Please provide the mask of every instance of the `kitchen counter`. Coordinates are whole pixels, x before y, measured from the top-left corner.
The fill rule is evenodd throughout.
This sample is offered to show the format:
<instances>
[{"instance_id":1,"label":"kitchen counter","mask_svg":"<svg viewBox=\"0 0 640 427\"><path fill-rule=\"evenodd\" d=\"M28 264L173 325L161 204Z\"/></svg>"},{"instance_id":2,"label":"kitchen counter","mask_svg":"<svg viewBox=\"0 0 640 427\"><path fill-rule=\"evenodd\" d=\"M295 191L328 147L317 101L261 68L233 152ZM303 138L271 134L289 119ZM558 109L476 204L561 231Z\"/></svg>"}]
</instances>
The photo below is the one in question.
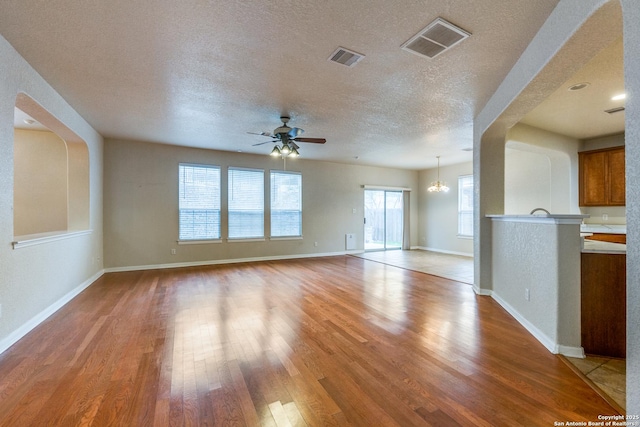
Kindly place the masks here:
<instances>
[{"instance_id":1,"label":"kitchen counter","mask_svg":"<svg viewBox=\"0 0 640 427\"><path fill-rule=\"evenodd\" d=\"M626 225L592 224L581 224L580 229L581 233L594 233L617 234L626 234Z\"/></svg>"},{"instance_id":2,"label":"kitchen counter","mask_svg":"<svg viewBox=\"0 0 640 427\"><path fill-rule=\"evenodd\" d=\"M581 224L584 219L590 217L589 215L571 214L536 214L489 214L485 216L493 221L512 222L535 223L566 225L570 224L575 225Z\"/></svg>"},{"instance_id":3,"label":"kitchen counter","mask_svg":"<svg viewBox=\"0 0 640 427\"><path fill-rule=\"evenodd\" d=\"M582 242L582 253L591 253L614 254L626 254L626 244L614 243L602 241L588 240L581 238Z\"/></svg>"}]
</instances>

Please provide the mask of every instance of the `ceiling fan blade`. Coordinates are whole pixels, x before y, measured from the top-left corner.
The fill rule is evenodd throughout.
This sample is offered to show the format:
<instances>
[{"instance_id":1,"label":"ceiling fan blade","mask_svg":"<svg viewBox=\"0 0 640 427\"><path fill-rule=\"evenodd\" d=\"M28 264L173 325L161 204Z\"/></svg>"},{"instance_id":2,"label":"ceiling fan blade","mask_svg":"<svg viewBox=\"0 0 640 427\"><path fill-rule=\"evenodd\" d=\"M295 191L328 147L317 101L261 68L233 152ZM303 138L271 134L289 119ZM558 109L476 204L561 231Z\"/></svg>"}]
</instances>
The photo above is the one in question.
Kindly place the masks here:
<instances>
[{"instance_id":1,"label":"ceiling fan blade","mask_svg":"<svg viewBox=\"0 0 640 427\"><path fill-rule=\"evenodd\" d=\"M246 132L249 134L262 136L273 137L273 135L271 133L267 132L259 132L261 133L253 132Z\"/></svg>"},{"instance_id":2,"label":"ceiling fan blade","mask_svg":"<svg viewBox=\"0 0 640 427\"><path fill-rule=\"evenodd\" d=\"M322 138L302 138L298 137L292 139L297 142L313 143L317 143L322 144L326 143L326 139Z\"/></svg>"},{"instance_id":3,"label":"ceiling fan blade","mask_svg":"<svg viewBox=\"0 0 640 427\"><path fill-rule=\"evenodd\" d=\"M287 135L292 139L304 133L304 130L300 128L295 127L288 129Z\"/></svg>"},{"instance_id":4,"label":"ceiling fan blade","mask_svg":"<svg viewBox=\"0 0 640 427\"><path fill-rule=\"evenodd\" d=\"M270 143L274 143L278 141L276 140L272 140L263 142L260 143L252 144L252 146L258 146Z\"/></svg>"}]
</instances>

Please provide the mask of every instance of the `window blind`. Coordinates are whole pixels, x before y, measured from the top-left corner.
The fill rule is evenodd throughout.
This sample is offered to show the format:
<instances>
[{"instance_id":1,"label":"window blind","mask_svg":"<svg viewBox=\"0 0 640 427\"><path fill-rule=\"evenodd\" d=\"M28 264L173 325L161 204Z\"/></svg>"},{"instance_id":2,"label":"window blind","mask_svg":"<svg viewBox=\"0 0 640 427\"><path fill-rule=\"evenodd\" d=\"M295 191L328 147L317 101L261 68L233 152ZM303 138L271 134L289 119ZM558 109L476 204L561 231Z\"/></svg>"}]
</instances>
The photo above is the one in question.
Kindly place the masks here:
<instances>
[{"instance_id":1,"label":"window blind","mask_svg":"<svg viewBox=\"0 0 640 427\"><path fill-rule=\"evenodd\" d=\"M233 168L229 168L228 173L228 220L229 238L264 238L264 170Z\"/></svg>"},{"instance_id":2,"label":"window blind","mask_svg":"<svg viewBox=\"0 0 640 427\"><path fill-rule=\"evenodd\" d=\"M179 240L197 240L220 239L220 168L212 166L179 164Z\"/></svg>"},{"instance_id":3,"label":"window blind","mask_svg":"<svg viewBox=\"0 0 640 427\"><path fill-rule=\"evenodd\" d=\"M271 237L277 237L302 236L302 177L300 173L277 171L271 171L270 177L271 217Z\"/></svg>"}]
</instances>

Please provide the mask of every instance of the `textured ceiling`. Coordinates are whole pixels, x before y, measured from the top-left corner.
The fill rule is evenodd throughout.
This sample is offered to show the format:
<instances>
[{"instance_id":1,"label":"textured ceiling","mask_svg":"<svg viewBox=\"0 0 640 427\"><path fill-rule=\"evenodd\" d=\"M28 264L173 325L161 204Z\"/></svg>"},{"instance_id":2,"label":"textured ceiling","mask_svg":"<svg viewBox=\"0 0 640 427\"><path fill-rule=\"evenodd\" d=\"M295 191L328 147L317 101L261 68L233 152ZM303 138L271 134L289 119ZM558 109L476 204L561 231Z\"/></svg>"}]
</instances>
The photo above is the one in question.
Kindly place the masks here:
<instances>
[{"instance_id":1,"label":"textured ceiling","mask_svg":"<svg viewBox=\"0 0 640 427\"><path fill-rule=\"evenodd\" d=\"M580 70L543 102L522 119L523 123L579 139L586 139L623 132L625 124L625 112L610 114L604 111L625 106L625 100L611 100L614 96L624 93L623 46L622 36L616 41L601 51ZM589 83L583 89L572 91L570 87L583 83Z\"/></svg>"},{"instance_id":2,"label":"textured ceiling","mask_svg":"<svg viewBox=\"0 0 640 427\"><path fill-rule=\"evenodd\" d=\"M271 131L279 125L280 114L291 114L291 125L305 129L305 137L326 137L326 145L303 144L300 153L305 158L416 169L435 167L435 156L442 155L442 165L471 160L471 153L461 150L472 146L472 120L498 86L556 4L557 0L468 1L464 0L397 0L250 1L242 0L218 2L200 0L155 2L86 0L3 0L0 6L0 33L103 136L206 148L268 154L271 145L251 146L265 139L245 132ZM402 44L439 15L473 34L459 45L431 60L400 50ZM339 45L367 56L352 69L326 60Z\"/></svg>"}]
</instances>

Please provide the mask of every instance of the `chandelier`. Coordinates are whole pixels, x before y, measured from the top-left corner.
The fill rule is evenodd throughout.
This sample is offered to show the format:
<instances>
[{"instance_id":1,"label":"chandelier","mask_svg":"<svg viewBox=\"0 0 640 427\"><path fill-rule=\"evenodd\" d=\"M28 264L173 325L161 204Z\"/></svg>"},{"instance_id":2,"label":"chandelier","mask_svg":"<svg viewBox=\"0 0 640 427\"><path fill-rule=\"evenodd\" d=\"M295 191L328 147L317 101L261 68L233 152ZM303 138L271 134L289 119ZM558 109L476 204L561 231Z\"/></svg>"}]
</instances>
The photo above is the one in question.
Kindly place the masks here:
<instances>
[{"instance_id":1,"label":"chandelier","mask_svg":"<svg viewBox=\"0 0 640 427\"><path fill-rule=\"evenodd\" d=\"M440 161L439 162L440 156L437 156L438 163L437 168L437 180L431 183L430 188L429 186L427 190L430 192L448 192L449 188L444 181L440 181L439 169Z\"/></svg>"}]
</instances>

